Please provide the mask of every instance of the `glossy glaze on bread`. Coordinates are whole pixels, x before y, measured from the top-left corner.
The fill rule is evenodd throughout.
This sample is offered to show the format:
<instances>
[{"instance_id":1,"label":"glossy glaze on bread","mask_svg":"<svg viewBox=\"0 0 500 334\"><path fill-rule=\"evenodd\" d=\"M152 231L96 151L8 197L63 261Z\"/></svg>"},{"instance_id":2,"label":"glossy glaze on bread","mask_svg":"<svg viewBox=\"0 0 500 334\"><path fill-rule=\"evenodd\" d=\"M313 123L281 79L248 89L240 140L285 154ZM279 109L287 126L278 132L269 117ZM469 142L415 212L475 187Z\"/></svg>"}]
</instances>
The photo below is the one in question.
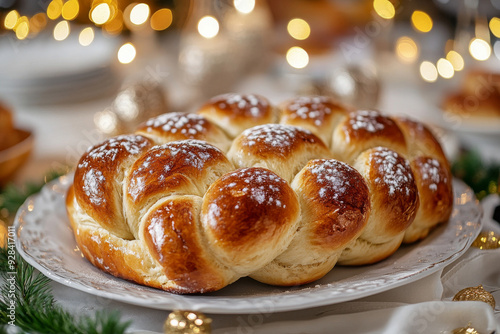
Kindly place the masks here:
<instances>
[{"instance_id":1,"label":"glossy glaze on bread","mask_svg":"<svg viewBox=\"0 0 500 334\"><path fill-rule=\"evenodd\" d=\"M226 94L212 98L195 114L171 113L158 116L141 125L135 134L114 137L92 147L82 156L76 170L74 182L67 195L67 209L77 243L85 257L97 267L118 277L176 293L201 293L219 290L241 277L249 276L264 283L285 286L309 283L323 277L337 264L360 265L381 261L396 251L403 242L413 242L426 237L435 226L449 218L453 203L449 165L439 143L429 129L420 123L400 117L389 117L372 110L353 111L326 97L302 97L286 101L278 109L261 96L253 95Z\"/></svg>"}]
</instances>

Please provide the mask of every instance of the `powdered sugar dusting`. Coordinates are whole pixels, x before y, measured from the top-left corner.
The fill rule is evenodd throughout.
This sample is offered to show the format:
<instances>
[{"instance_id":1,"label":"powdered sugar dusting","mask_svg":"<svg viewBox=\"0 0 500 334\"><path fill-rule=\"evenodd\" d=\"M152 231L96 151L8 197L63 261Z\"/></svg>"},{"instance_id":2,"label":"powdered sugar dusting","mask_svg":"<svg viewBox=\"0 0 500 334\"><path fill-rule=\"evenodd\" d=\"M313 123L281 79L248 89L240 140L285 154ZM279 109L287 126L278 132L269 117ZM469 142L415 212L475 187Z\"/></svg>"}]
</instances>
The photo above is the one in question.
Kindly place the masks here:
<instances>
[{"instance_id":1,"label":"powdered sugar dusting","mask_svg":"<svg viewBox=\"0 0 500 334\"><path fill-rule=\"evenodd\" d=\"M245 184L251 185L249 186L244 186L241 191L260 204L273 205L280 207L284 206L280 200L281 196L280 194L283 186L287 184L286 181L274 173L268 170L260 168L244 168L231 173L230 175L238 180L243 180Z\"/></svg>"},{"instance_id":2,"label":"powdered sugar dusting","mask_svg":"<svg viewBox=\"0 0 500 334\"><path fill-rule=\"evenodd\" d=\"M128 191L133 200L137 200L138 196L141 195L147 185L151 183L156 185L161 184L174 174L182 174L185 168L194 168L200 172L204 170L208 163L214 163L221 160L217 159L224 155L219 149L203 141L197 140L189 139L187 140L177 141L152 147L134 166L130 179L130 185ZM155 182L150 182L153 177Z\"/></svg>"},{"instance_id":3,"label":"powdered sugar dusting","mask_svg":"<svg viewBox=\"0 0 500 334\"><path fill-rule=\"evenodd\" d=\"M362 110L351 114L350 116L349 123L352 129L357 130L363 129L364 130L373 133L384 129L385 128L384 124L380 122L378 118L382 115L377 112L370 110Z\"/></svg>"},{"instance_id":4,"label":"powdered sugar dusting","mask_svg":"<svg viewBox=\"0 0 500 334\"><path fill-rule=\"evenodd\" d=\"M295 119L299 119L308 120L314 123L316 126L320 126L324 123L326 116L332 113L331 104L332 102L326 97L317 96L315 97L299 97L295 99L288 105L286 110L289 114L290 118Z\"/></svg>"},{"instance_id":5,"label":"powdered sugar dusting","mask_svg":"<svg viewBox=\"0 0 500 334\"><path fill-rule=\"evenodd\" d=\"M378 176L375 180L375 182L385 184L389 189L389 195L402 194L409 196L410 194L410 188L414 181L409 162L392 150L382 147L376 147L370 157L370 165L374 162L376 166L378 166Z\"/></svg>"},{"instance_id":6,"label":"powdered sugar dusting","mask_svg":"<svg viewBox=\"0 0 500 334\"><path fill-rule=\"evenodd\" d=\"M95 169L91 169L84 175L83 184L83 189L86 195L92 204L97 205L103 205L106 201L102 191L102 186L105 181L105 177L101 171Z\"/></svg>"},{"instance_id":7,"label":"powdered sugar dusting","mask_svg":"<svg viewBox=\"0 0 500 334\"><path fill-rule=\"evenodd\" d=\"M239 210L244 210L248 205L248 200L260 206L274 206L279 208L286 209L286 204L283 203L283 187L288 185L286 181L274 173L269 170L261 168L244 168L229 173L223 176L217 186L218 195L217 200L209 205L209 215L213 218L221 216L225 212L235 212ZM225 197L231 197L232 200L226 202ZM231 207L227 207L227 203L231 203Z\"/></svg>"},{"instance_id":8,"label":"powdered sugar dusting","mask_svg":"<svg viewBox=\"0 0 500 334\"><path fill-rule=\"evenodd\" d=\"M102 143L90 148L78 165L78 168L83 168L88 167L91 161L106 161L106 163L114 163L121 152L125 152L131 155L139 154L145 147L149 145L149 141L145 138L141 136L131 135L124 135L111 138Z\"/></svg>"},{"instance_id":9,"label":"powdered sugar dusting","mask_svg":"<svg viewBox=\"0 0 500 334\"><path fill-rule=\"evenodd\" d=\"M150 174L154 172L153 168L148 168L156 161L160 159L166 160L163 169L167 172L172 168L174 164L181 165L185 165L197 168L200 171L204 169L206 163L214 158L215 155L222 155L222 152L217 148L203 141L190 139L188 140L177 141L152 147L140 165L135 169L139 172L143 172L145 170L149 170Z\"/></svg>"},{"instance_id":10,"label":"powdered sugar dusting","mask_svg":"<svg viewBox=\"0 0 500 334\"><path fill-rule=\"evenodd\" d=\"M109 169L113 170L117 164L131 155L136 155L141 153L150 143L147 139L141 136L129 135L125 135L108 139L102 143L90 148L87 153L83 156L78 165L78 170L76 175L81 178L83 191L92 204L101 206L106 204L106 195L104 190L107 186L106 174Z\"/></svg>"},{"instance_id":11,"label":"powdered sugar dusting","mask_svg":"<svg viewBox=\"0 0 500 334\"><path fill-rule=\"evenodd\" d=\"M264 97L253 94L248 94L244 95L232 93L220 95L210 100L210 103L216 105L219 109L227 111L233 115L243 115L247 117L259 118L267 116L270 110L269 102Z\"/></svg>"},{"instance_id":12,"label":"powdered sugar dusting","mask_svg":"<svg viewBox=\"0 0 500 334\"><path fill-rule=\"evenodd\" d=\"M343 202L342 197L348 188L350 176L350 172L353 168L342 162L335 160L323 160L314 160L314 164L309 164L307 168L315 177L315 181L320 187L319 194L322 199L327 197Z\"/></svg>"},{"instance_id":13,"label":"powdered sugar dusting","mask_svg":"<svg viewBox=\"0 0 500 334\"><path fill-rule=\"evenodd\" d=\"M167 113L151 119L145 123L145 128L147 132L152 132L161 129L161 131L172 133L180 133L184 135L188 138L193 138L199 134L206 132L209 123L203 116L190 113L181 113L178 112L174 113Z\"/></svg>"},{"instance_id":14,"label":"powdered sugar dusting","mask_svg":"<svg viewBox=\"0 0 500 334\"><path fill-rule=\"evenodd\" d=\"M422 180L425 180L428 185L429 189L435 192L438 188L437 184L448 182L447 177L442 175L440 172L441 168L439 161L435 159L428 158L423 161L418 160L419 168L420 166L421 176Z\"/></svg>"},{"instance_id":15,"label":"powdered sugar dusting","mask_svg":"<svg viewBox=\"0 0 500 334\"><path fill-rule=\"evenodd\" d=\"M277 152L283 153L289 151L293 145L297 142L298 136L303 135L311 136L311 132L307 130L297 128L292 126L279 124L266 124L258 126L246 130L242 133L242 137L246 139L241 141L243 146L251 147L255 145L270 147Z\"/></svg>"}]
</instances>

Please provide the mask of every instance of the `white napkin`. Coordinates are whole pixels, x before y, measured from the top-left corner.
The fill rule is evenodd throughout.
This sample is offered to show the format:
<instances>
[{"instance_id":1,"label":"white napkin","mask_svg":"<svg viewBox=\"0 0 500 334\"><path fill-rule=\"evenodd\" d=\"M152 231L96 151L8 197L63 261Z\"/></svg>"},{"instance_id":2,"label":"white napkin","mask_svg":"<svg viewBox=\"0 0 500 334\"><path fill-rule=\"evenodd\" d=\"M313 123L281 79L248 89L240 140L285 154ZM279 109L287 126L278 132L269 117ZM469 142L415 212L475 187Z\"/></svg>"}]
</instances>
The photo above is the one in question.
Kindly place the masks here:
<instances>
[{"instance_id":1,"label":"white napkin","mask_svg":"<svg viewBox=\"0 0 500 334\"><path fill-rule=\"evenodd\" d=\"M296 321L278 322L259 326L249 327L242 326L212 331L216 334L250 333L257 334L277 334L281 333L294 334L301 334L305 333L312 334L337 333L361 334L378 333L396 334L415 333L451 333L453 329L465 327L469 324L481 333L493 333L497 328L497 324L494 318L492 309L488 304L481 302L451 302L433 301L399 307L363 312L328 316L306 321Z\"/></svg>"}]
</instances>

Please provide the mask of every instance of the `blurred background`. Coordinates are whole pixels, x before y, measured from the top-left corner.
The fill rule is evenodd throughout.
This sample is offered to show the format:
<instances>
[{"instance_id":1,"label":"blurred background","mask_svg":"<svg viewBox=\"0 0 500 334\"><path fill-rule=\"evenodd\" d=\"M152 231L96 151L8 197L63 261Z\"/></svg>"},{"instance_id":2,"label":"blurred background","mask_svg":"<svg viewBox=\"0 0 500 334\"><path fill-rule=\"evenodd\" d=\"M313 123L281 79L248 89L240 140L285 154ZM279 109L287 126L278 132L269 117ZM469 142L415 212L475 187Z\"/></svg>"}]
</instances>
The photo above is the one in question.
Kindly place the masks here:
<instances>
[{"instance_id":1,"label":"blurred background","mask_svg":"<svg viewBox=\"0 0 500 334\"><path fill-rule=\"evenodd\" d=\"M219 93L233 92L262 94L276 104L296 95L328 95L356 108L374 108L386 113L408 115L432 126L446 147L450 160L456 159L463 147L476 150L483 161L500 161L500 78L500 0L157 0L0 0L0 102L11 115L13 127L29 129L34 135L32 164L21 172L21 176L59 166L71 166L88 146L108 136L131 131L146 118L169 111L193 111L209 98Z\"/></svg>"},{"instance_id":2,"label":"blurred background","mask_svg":"<svg viewBox=\"0 0 500 334\"><path fill-rule=\"evenodd\" d=\"M460 80L460 74L485 62L499 61L500 53L500 0L427 0L421 1L373 0L163 0L136 2L121 0L0 0L1 69L0 94L12 104L29 104L74 102L116 93L125 79L140 80L150 72L150 76L167 76L158 68L146 66L159 65L178 84L189 88L190 102L233 89L238 84L259 72L283 77L295 92L327 89L338 95L347 95L344 76L340 74L341 67L349 73L356 70L378 82L384 75L404 76L404 80L418 80L429 83L447 81L450 87ZM185 107L183 99L171 101Z\"/></svg>"},{"instance_id":3,"label":"blurred background","mask_svg":"<svg viewBox=\"0 0 500 334\"><path fill-rule=\"evenodd\" d=\"M163 69L201 98L229 90L252 75L263 71L276 76L301 76L298 89L322 89L329 85L329 90L335 90L335 79L329 78L336 67L363 67L364 74L376 76L407 74L408 78L430 83L442 81L459 82L461 73L484 62L498 61L500 54L500 0L425 0L421 1L373 0L161 0L136 2L121 0L0 0L1 71L0 92L3 98L24 104L74 102L117 92L118 85L111 78L99 79L120 74L119 81L133 77L139 78L148 65L166 65ZM56 86L55 80L65 76L74 78L70 84ZM72 82L80 82L80 94L71 93ZM44 89L32 87L46 82L53 79ZM70 91L70 96L62 96L65 90ZM298 84L293 80L285 80L291 84ZM162 72L154 68L149 71Z\"/></svg>"}]
</instances>

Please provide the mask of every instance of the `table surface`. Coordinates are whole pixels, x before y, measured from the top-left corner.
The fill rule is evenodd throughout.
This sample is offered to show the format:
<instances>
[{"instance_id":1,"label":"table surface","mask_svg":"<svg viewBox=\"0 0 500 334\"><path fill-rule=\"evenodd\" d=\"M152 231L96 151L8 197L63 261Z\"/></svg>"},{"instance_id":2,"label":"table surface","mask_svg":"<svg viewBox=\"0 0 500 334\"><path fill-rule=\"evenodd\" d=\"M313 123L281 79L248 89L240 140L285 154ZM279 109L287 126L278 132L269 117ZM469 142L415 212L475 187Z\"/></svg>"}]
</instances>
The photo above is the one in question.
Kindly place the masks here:
<instances>
[{"instance_id":1,"label":"table surface","mask_svg":"<svg viewBox=\"0 0 500 334\"><path fill-rule=\"evenodd\" d=\"M490 282L493 289L500 290L500 270L482 270L486 273L474 279L461 268L457 260L457 267L447 268L448 277L441 271L414 283L356 301L295 312L265 313L255 315L210 315L213 319L213 328L216 333L319 333L329 331L333 326L351 333L366 333L373 332L402 333L402 328L407 328L409 332L423 332L430 329L450 330L463 323L464 315L478 327L489 331L495 326L500 326L499 307L493 312L480 303L473 303L465 307L450 302L452 290L464 285ZM94 114L111 105L115 94L99 98L83 102L49 105L12 104L16 124L20 127L31 129L35 134L35 147L29 160L17 174L15 181L21 184L27 180L39 180L49 170L71 167L88 147L107 137L94 127ZM430 107L425 94L436 94L432 87L415 78L412 72L392 59L390 69L386 65L379 73L383 90L377 109L390 114L408 115L429 123L435 119L436 110ZM170 40L154 45L153 52L129 65L121 65L119 72L124 81L132 81L144 77L145 69L154 69L163 76L160 83L167 93L173 110L189 110L199 105L203 100L175 77L176 55L167 48ZM124 318L133 320L131 328L137 332L162 332L162 327L168 312L129 305L79 291L53 282L52 287L56 298L65 308L75 313L92 313L101 309L115 309L120 311ZM263 94L275 104L294 95L289 83L267 71L245 76L233 89L238 92ZM462 141L456 134L436 129L450 159L454 157ZM500 252L479 253L473 249L461 261L467 264L472 257L475 263L481 262L485 265L499 258ZM319 57L310 61L317 66L342 66L338 61ZM490 227L495 225L488 221Z\"/></svg>"}]
</instances>

